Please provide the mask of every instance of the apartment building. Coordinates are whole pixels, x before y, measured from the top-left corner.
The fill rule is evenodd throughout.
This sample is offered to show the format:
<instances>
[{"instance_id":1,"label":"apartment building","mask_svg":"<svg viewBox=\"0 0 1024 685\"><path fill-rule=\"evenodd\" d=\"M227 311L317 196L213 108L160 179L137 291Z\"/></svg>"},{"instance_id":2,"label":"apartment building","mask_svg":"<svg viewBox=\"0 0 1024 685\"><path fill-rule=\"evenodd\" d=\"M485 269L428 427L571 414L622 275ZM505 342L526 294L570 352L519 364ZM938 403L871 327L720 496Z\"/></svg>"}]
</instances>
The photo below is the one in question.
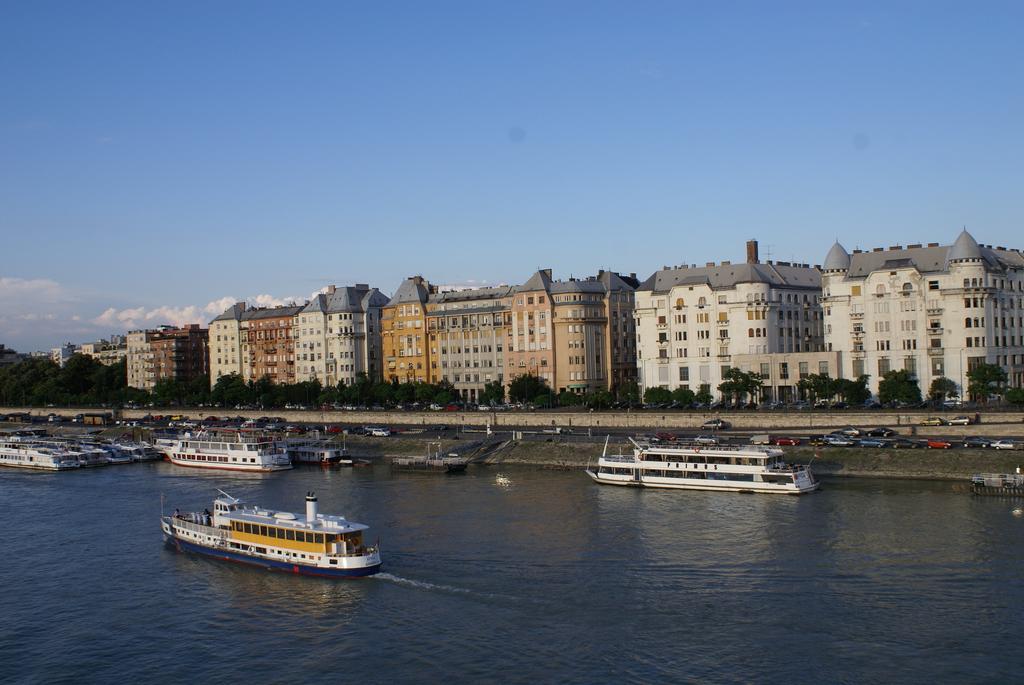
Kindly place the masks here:
<instances>
[{"instance_id":1,"label":"apartment building","mask_svg":"<svg viewBox=\"0 0 1024 685\"><path fill-rule=\"evenodd\" d=\"M506 382L525 373L543 378L556 393L567 391L582 394L600 389L611 390L619 383L633 378L634 356L633 306L636 281L634 277L623 277L614 272L601 271L596 277L553 281L551 269L537 271L521 286L517 287L511 301L511 324L507 331Z\"/></svg>"},{"instance_id":2,"label":"apartment building","mask_svg":"<svg viewBox=\"0 0 1024 685\"><path fill-rule=\"evenodd\" d=\"M25 359L27 355L21 354L10 348L7 348L4 344L0 344L0 368L5 368L19 363Z\"/></svg>"},{"instance_id":3,"label":"apartment building","mask_svg":"<svg viewBox=\"0 0 1024 685\"><path fill-rule=\"evenodd\" d=\"M242 315L248 310L245 302L237 302L231 306L209 323L210 371L211 389L220 377L233 374L243 377L242 356L242 340L241 323Z\"/></svg>"},{"instance_id":4,"label":"apartment building","mask_svg":"<svg viewBox=\"0 0 1024 685\"><path fill-rule=\"evenodd\" d=\"M844 377L870 376L870 388L877 393L879 380L890 370L906 369L916 376L924 394L934 378L947 377L966 389L968 371L981 363L998 364L1007 371L1012 387L1024 385L1024 255L1018 250L981 245L964 229L951 245L918 244L849 252L837 242L830 250L822 267L822 281L826 348L842 353Z\"/></svg>"},{"instance_id":5,"label":"apartment building","mask_svg":"<svg viewBox=\"0 0 1024 685\"><path fill-rule=\"evenodd\" d=\"M464 289L430 294L426 304L426 320L429 354L429 381L435 383L446 381L452 384L462 399L471 402L477 402L486 384L492 382L505 383L505 349L511 318L510 306L514 290L510 285L488 288Z\"/></svg>"},{"instance_id":6,"label":"apartment building","mask_svg":"<svg viewBox=\"0 0 1024 685\"><path fill-rule=\"evenodd\" d=\"M748 241L746 262L665 267L651 276L637 289L635 307L638 381L642 390L651 387L675 388L686 387L696 392L704 385L715 394L726 370L743 363L760 372L762 362L779 369L771 355L817 353L825 350L821 301L821 273L817 267L780 261L760 263L756 241ZM766 399L791 399L796 380L787 374L786 383L767 383L765 395ZM804 360L809 365L819 360L809 357Z\"/></svg>"},{"instance_id":7,"label":"apartment building","mask_svg":"<svg viewBox=\"0 0 1024 685\"><path fill-rule=\"evenodd\" d=\"M201 328L198 323L178 328L166 326L153 330L138 330L127 333L127 361L128 387L151 391L159 380L189 381L205 375L209 372L208 357L208 330Z\"/></svg>"},{"instance_id":8,"label":"apartment building","mask_svg":"<svg viewBox=\"0 0 1024 685\"><path fill-rule=\"evenodd\" d=\"M328 286L325 292L317 295L298 313L295 325L296 341L296 376L299 381L318 379L323 385L335 385L340 382L351 384L358 374L364 374L373 381L382 380L381 317L382 308L390 301L380 291L365 284L357 284L351 287Z\"/></svg>"},{"instance_id":9,"label":"apartment building","mask_svg":"<svg viewBox=\"0 0 1024 685\"><path fill-rule=\"evenodd\" d=\"M239 326L241 374L245 382L266 378L276 384L291 384L296 382L296 346L297 340L295 320L305 305L291 305L269 308L249 308L240 314Z\"/></svg>"},{"instance_id":10,"label":"apartment building","mask_svg":"<svg viewBox=\"0 0 1024 685\"><path fill-rule=\"evenodd\" d=\"M394 295L382 309L381 322L382 351L384 366L384 379L388 381L407 382L430 382L430 349L428 344L426 319L427 303L430 295L437 293L437 289L421 276L415 276L404 280Z\"/></svg>"},{"instance_id":11,"label":"apartment building","mask_svg":"<svg viewBox=\"0 0 1024 685\"><path fill-rule=\"evenodd\" d=\"M80 351L79 347L72 343L68 342L58 347L52 348L50 352L50 357L53 362L62 368L70 357Z\"/></svg>"}]
</instances>

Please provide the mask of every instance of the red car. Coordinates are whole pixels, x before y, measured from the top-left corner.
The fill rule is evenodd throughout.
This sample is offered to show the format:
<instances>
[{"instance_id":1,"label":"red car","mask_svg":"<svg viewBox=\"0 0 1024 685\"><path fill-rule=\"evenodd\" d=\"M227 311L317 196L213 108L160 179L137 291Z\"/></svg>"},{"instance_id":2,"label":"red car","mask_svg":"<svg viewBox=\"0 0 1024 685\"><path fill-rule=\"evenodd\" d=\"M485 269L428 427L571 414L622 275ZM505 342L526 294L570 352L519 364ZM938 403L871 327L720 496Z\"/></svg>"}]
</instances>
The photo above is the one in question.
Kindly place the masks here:
<instances>
[{"instance_id":1,"label":"red car","mask_svg":"<svg viewBox=\"0 0 1024 685\"><path fill-rule=\"evenodd\" d=\"M928 448L933 449L948 449L952 447L952 442L943 439L933 438L927 441Z\"/></svg>"},{"instance_id":2,"label":"red car","mask_svg":"<svg viewBox=\"0 0 1024 685\"><path fill-rule=\"evenodd\" d=\"M330 434L339 434L343 432L343 428L340 426L333 425L326 428L326 432Z\"/></svg>"},{"instance_id":3,"label":"red car","mask_svg":"<svg viewBox=\"0 0 1024 685\"><path fill-rule=\"evenodd\" d=\"M657 433L655 437L660 441L665 442L676 442L678 437L674 434L665 432L660 432L662 433Z\"/></svg>"},{"instance_id":4,"label":"red car","mask_svg":"<svg viewBox=\"0 0 1024 685\"><path fill-rule=\"evenodd\" d=\"M778 446L796 446L800 445L800 440L796 438L788 437L775 437L770 440L770 444Z\"/></svg>"}]
</instances>

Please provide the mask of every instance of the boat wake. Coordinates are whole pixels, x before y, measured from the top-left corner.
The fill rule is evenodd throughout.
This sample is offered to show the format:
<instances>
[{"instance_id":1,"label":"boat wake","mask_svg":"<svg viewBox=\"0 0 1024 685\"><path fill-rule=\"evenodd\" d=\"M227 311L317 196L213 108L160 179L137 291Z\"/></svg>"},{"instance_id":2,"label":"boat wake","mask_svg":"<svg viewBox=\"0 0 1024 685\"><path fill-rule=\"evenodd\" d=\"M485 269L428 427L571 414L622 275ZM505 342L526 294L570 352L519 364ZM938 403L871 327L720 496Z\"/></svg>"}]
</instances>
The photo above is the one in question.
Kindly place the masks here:
<instances>
[{"instance_id":1,"label":"boat wake","mask_svg":"<svg viewBox=\"0 0 1024 685\"><path fill-rule=\"evenodd\" d=\"M400 577L386 572L374 574L373 578L381 579L398 584L431 591L438 591L470 595L477 595L481 594L468 589L448 585L431 583L426 581L421 581Z\"/></svg>"}]
</instances>

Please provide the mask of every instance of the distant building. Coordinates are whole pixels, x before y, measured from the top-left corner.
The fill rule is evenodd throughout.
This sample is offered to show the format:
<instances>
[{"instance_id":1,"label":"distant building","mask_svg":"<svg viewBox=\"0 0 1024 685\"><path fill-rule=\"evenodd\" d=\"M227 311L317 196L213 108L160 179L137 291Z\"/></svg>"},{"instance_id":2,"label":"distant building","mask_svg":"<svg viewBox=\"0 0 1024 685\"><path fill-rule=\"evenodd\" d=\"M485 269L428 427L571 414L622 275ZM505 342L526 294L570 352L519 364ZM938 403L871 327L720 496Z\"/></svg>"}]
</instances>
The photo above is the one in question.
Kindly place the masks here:
<instances>
[{"instance_id":1,"label":"distant building","mask_svg":"<svg viewBox=\"0 0 1024 685\"><path fill-rule=\"evenodd\" d=\"M241 317L247 309L246 303L239 302L232 305L220 315L210 322L209 331L210 382L212 388L222 376L233 374L243 377L242 360L242 348Z\"/></svg>"},{"instance_id":2,"label":"distant building","mask_svg":"<svg viewBox=\"0 0 1024 685\"><path fill-rule=\"evenodd\" d=\"M127 337L127 386L149 391L162 379L181 381L190 381L205 375L209 372L208 351L208 331L196 323L178 328L166 326L153 330L130 331Z\"/></svg>"},{"instance_id":3,"label":"distant building","mask_svg":"<svg viewBox=\"0 0 1024 685\"><path fill-rule=\"evenodd\" d=\"M79 347L69 342L58 347L52 348L50 353L50 357L53 362L62 368L70 357L79 351Z\"/></svg>"},{"instance_id":4,"label":"distant building","mask_svg":"<svg viewBox=\"0 0 1024 685\"><path fill-rule=\"evenodd\" d=\"M965 229L949 247L936 243L898 246L848 253L838 242L830 249L824 264L822 278L826 348L841 353L843 364L841 374L850 379L868 374L872 391L877 393L879 380L890 370L907 370L917 378L924 395L935 378L947 377L965 389L969 370L982 363L997 364L1007 371L1011 386L1024 386L1024 254L1019 250L980 245Z\"/></svg>"},{"instance_id":5,"label":"distant building","mask_svg":"<svg viewBox=\"0 0 1024 685\"><path fill-rule=\"evenodd\" d=\"M80 353L90 357L103 364L109 366L115 365L127 357L127 340L126 336L113 336L108 340L102 340L95 342L85 343L81 344Z\"/></svg>"},{"instance_id":6,"label":"distant building","mask_svg":"<svg viewBox=\"0 0 1024 685\"><path fill-rule=\"evenodd\" d=\"M26 355L17 353L15 350L8 348L4 345L0 343L0 368L8 367L21 362L26 358Z\"/></svg>"},{"instance_id":7,"label":"distant building","mask_svg":"<svg viewBox=\"0 0 1024 685\"><path fill-rule=\"evenodd\" d=\"M641 389L685 387L697 393L703 385L716 396L725 371L743 364L758 372L764 368L770 371L764 399L794 400L798 373L790 374L790 363L801 363L795 358L783 360L774 356L824 352L825 348L821 304L821 273L817 267L786 262L760 262L756 240L747 243L747 262L665 267L646 280L636 292L637 364ZM809 370L813 363L830 360L808 357L803 360ZM830 361L831 376L836 377L835 360Z\"/></svg>"}]
</instances>

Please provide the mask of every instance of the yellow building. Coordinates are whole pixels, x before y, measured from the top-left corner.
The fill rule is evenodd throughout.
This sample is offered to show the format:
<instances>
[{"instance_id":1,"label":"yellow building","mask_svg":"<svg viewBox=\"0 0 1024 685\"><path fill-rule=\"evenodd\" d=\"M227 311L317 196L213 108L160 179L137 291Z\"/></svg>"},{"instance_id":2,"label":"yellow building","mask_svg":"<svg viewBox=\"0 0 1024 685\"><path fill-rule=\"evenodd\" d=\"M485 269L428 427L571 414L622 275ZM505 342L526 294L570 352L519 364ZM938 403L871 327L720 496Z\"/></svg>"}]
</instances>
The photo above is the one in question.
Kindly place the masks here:
<instances>
[{"instance_id":1,"label":"yellow building","mask_svg":"<svg viewBox=\"0 0 1024 685\"><path fill-rule=\"evenodd\" d=\"M436 288L419 275L405 280L381 312L381 329L384 379L388 381L409 382L430 382L430 351L427 339L427 327L426 323L427 303L431 294L436 293Z\"/></svg>"}]
</instances>

